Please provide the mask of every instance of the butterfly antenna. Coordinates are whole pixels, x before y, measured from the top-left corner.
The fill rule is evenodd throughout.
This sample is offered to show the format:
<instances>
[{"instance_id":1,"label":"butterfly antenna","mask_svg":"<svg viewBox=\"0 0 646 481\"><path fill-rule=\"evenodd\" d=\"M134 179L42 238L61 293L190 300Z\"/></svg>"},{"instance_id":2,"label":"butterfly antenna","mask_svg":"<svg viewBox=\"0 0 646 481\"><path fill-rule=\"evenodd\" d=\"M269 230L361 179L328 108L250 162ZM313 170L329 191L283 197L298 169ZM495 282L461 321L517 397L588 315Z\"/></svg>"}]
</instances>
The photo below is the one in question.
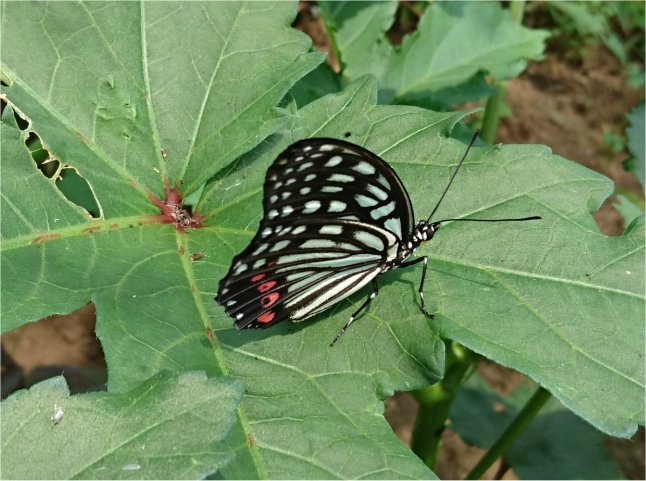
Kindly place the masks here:
<instances>
[{"instance_id":1,"label":"butterfly antenna","mask_svg":"<svg viewBox=\"0 0 646 481\"><path fill-rule=\"evenodd\" d=\"M476 219L464 218L442 219L443 220L433 222L433 225L438 225L444 222L453 221L460 221L483 222L505 222L522 221L539 220L543 218L540 216L528 216L530 217L516 218L489 219Z\"/></svg>"},{"instance_id":2,"label":"butterfly antenna","mask_svg":"<svg viewBox=\"0 0 646 481\"><path fill-rule=\"evenodd\" d=\"M435 213L439 207L446 194L454 179L459 169L466 158L470 149L474 143L479 134L479 130L476 130L466 150L454 171L440 198L426 221L429 222L432 217Z\"/></svg>"}]
</instances>

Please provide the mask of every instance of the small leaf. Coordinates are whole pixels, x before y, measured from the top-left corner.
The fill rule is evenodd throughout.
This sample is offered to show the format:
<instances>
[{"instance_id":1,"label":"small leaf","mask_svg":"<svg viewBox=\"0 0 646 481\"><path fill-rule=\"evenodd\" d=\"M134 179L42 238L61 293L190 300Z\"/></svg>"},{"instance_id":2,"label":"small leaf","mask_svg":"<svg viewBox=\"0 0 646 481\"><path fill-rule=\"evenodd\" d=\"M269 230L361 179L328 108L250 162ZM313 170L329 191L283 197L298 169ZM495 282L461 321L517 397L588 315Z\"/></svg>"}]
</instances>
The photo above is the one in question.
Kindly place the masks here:
<instances>
[{"instance_id":1,"label":"small leaf","mask_svg":"<svg viewBox=\"0 0 646 481\"><path fill-rule=\"evenodd\" d=\"M549 35L546 31L527 29L511 19L511 15L496 2L446 2L430 4L418 22L416 31L404 38L400 47L391 47L384 34L392 23L396 7L396 2L320 2L324 20L331 28L334 43L341 55L344 78L352 80L370 72L379 79L380 98L382 102L423 96L447 87L455 87L470 79L479 72L486 72L498 80L510 79L525 68L525 60L536 60L542 57L544 39ZM458 98L462 102L468 98Z\"/></svg>"},{"instance_id":2,"label":"small leaf","mask_svg":"<svg viewBox=\"0 0 646 481\"><path fill-rule=\"evenodd\" d=\"M627 227L634 221L643 215L644 215L643 207L638 206L632 201L630 197L622 194L617 194L617 198L618 202L615 207L622 217L624 221L624 226Z\"/></svg>"},{"instance_id":3,"label":"small leaf","mask_svg":"<svg viewBox=\"0 0 646 481\"><path fill-rule=\"evenodd\" d=\"M213 473L231 461L233 454L225 438L235 420L235 410L242 394L241 384L235 380L208 378L202 373L184 373L177 376L161 373L132 390L122 394L94 393L70 396L64 377L51 378L27 390L18 391L2 403L2 457L3 477L11 479L159 479L202 478Z\"/></svg>"}]
</instances>

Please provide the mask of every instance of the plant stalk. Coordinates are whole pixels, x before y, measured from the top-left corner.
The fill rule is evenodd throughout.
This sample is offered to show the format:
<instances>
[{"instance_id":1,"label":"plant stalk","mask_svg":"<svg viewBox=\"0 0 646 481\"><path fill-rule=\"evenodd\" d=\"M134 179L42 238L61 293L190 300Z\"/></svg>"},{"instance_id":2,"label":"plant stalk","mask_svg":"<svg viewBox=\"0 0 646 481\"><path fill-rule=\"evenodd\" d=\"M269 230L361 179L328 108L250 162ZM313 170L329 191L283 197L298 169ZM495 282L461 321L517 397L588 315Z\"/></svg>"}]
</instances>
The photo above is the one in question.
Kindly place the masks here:
<instances>
[{"instance_id":1,"label":"plant stalk","mask_svg":"<svg viewBox=\"0 0 646 481\"><path fill-rule=\"evenodd\" d=\"M465 478L471 480L479 479L491 465L507 451L507 450L525 430L543 406L551 396L547 390L539 386L535 392L515 418L498 438L485 454L483 457Z\"/></svg>"},{"instance_id":2,"label":"plant stalk","mask_svg":"<svg viewBox=\"0 0 646 481\"><path fill-rule=\"evenodd\" d=\"M480 135L481 139L487 144L491 144L494 142L500 118L506 90L507 82L503 81L493 81L497 91L487 100ZM525 0L512 0L509 7L511 16L513 20L520 24L522 21L524 13Z\"/></svg>"},{"instance_id":3,"label":"plant stalk","mask_svg":"<svg viewBox=\"0 0 646 481\"><path fill-rule=\"evenodd\" d=\"M436 462L441 445L442 434L446 426L451 405L464 378L470 371L479 357L459 344L452 342L447 353L447 366L443 380L433 385L411 392L420 405L412 435L411 446L413 452L432 470Z\"/></svg>"}]
</instances>

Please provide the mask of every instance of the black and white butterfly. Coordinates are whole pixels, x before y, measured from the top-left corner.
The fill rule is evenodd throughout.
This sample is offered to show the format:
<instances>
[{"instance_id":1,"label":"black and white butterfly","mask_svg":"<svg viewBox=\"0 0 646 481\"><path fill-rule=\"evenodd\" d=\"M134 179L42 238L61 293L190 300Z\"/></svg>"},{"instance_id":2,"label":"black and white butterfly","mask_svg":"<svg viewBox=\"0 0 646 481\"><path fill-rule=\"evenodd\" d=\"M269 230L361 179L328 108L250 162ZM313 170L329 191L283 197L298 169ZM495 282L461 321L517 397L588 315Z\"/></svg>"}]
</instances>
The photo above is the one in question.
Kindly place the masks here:
<instances>
[{"instance_id":1,"label":"black and white butterfly","mask_svg":"<svg viewBox=\"0 0 646 481\"><path fill-rule=\"evenodd\" d=\"M234 320L235 328L266 328L285 320L298 322L320 313L370 283L372 292L332 341L332 346L350 324L378 293L378 276L391 269L424 263L419 290L421 309L427 316L432 317L426 308L422 290L427 268L427 257L408 259L421 243L431 240L443 222L450 220L489 221L515 221L537 219L536 216L519 219L448 219L430 222L468 152L468 148L454 171L450 180L428 219L415 222L411 201L403 184L395 172L385 161L366 149L345 141L328 138L312 138L296 142L283 151L268 169L264 186L263 216L257 233L245 250L234 257L229 272L220 282L216 300ZM468 147L476 140L477 132Z\"/></svg>"}]
</instances>

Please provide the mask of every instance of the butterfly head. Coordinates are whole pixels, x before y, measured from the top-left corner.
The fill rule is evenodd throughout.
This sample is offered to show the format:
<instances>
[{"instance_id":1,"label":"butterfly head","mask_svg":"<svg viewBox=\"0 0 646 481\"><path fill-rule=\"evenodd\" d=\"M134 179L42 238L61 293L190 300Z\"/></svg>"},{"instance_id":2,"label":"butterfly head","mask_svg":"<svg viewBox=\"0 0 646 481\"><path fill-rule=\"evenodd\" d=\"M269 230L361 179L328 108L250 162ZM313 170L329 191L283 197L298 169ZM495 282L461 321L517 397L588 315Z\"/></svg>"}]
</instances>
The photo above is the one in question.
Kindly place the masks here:
<instances>
[{"instance_id":1,"label":"butterfly head","mask_svg":"<svg viewBox=\"0 0 646 481\"><path fill-rule=\"evenodd\" d=\"M438 222L430 223L426 220L420 220L415 226L413 233L413 240L416 245L419 245L424 242L431 240L438 229L439 229L440 225Z\"/></svg>"}]
</instances>

